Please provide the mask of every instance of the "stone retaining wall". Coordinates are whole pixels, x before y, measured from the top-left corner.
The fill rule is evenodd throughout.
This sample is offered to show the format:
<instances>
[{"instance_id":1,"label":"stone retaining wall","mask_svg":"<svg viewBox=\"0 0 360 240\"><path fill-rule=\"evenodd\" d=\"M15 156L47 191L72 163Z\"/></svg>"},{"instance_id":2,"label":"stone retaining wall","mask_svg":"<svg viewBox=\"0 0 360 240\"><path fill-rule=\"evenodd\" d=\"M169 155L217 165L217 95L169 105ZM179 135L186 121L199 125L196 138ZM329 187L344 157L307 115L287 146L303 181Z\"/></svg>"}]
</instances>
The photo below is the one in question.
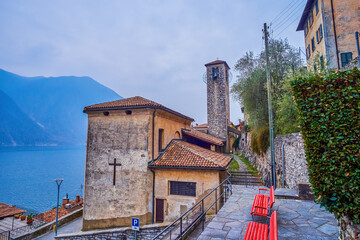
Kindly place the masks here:
<instances>
[{"instance_id":1,"label":"stone retaining wall","mask_svg":"<svg viewBox=\"0 0 360 240\"><path fill-rule=\"evenodd\" d=\"M342 217L342 218L338 220L339 225L340 239L343 240L359 240L360 238L360 225L355 225L346 217Z\"/></svg>"},{"instance_id":2,"label":"stone retaining wall","mask_svg":"<svg viewBox=\"0 0 360 240\"><path fill-rule=\"evenodd\" d=\"M46 233L53 231L53 228L55 224L55 220L51 222L46 224L38 228L31 232L22 234L17 236L11 239L18 240L28 240L33 239ZM83 215L83 208L80 208L82 209L77 210L58 219L58 227L59 227L72 221L79 218Z\"/></svg>"},{"instance_id":3,"label":"stone retaining wall","mask_svg":"<svg viewBox=\"0 0 360 240\"><path fill-rule=\"evenodd\" d=\"M119 228L103 230L87 231L82 232L78 233L58 235L55 239L60 240L96 240L100 239L117 240L126 240L135 239L135 232L128 227L124 228ZM147 240L151 240L166 227L164 224L151 224L153 225L148 225L141 228L137 233L137 239Z\"/></svg>"},{"instance_id":4,"label":"stone retaining wall","mask_svg":"<svg viewBox=\"0 0 360 240\"><path fill-rule=\"evenodd\" d=\"M299 183L309 183L308 172L304 148L304 143L300 133L295 133L282 136L277 136L274 141L275 145L276 178L278 187L282 187L283 176L282 149L282 143L284 143L285 175L285 187L288 187L292 189L297 189ZM261 173L264 182L271 183L271 170L270 149L269 147L265 155L258 155L253 153L250 148L251 135L248 133L242 135L240 140L238 153L243 154L252 164L256 166Z\"/></svg>"}]
</instances>

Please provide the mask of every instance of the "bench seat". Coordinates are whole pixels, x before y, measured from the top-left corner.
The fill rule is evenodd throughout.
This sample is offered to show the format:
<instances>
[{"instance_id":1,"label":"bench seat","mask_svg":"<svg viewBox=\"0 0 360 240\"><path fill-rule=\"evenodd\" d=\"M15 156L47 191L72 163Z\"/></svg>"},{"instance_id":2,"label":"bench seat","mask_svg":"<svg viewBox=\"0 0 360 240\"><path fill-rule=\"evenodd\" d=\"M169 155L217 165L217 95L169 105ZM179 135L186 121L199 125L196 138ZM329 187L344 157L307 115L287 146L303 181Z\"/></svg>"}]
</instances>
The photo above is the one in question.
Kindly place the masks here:
<instances>
[{"instance_id":1,"label":"bench seat","mask_svg":"<svg viewBox=\"0 0 360 240\"><path fill-rule=\"evenodd\" d=\"M252 215L256 215L260 216L267 217L269 212L268 207L269 201L269 197L265 195L259 194L258 193L255 197L252 207L251 212Z\"/></svg>"},{"instance_id":2,"label":"bench seat","mask_svg":"<svg viewBox=\"0 0 360 240\"><path fill-rule=\"evenodd\" d=\"M249 222L246 232L244 240L267 240L268 234L268 226L269 225L260 223L254 222Z\"/></svg>"}]
</instances>

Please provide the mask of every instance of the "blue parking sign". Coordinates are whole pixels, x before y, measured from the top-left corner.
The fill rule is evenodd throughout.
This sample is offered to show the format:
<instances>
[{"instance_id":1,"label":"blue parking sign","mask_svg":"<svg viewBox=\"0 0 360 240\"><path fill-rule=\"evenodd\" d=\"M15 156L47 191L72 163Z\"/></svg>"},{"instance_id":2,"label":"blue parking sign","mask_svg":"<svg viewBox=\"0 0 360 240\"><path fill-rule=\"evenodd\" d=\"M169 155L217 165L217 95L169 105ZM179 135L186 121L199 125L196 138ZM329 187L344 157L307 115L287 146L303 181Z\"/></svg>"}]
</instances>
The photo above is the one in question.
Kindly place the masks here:
<instances>
[{"instance_id":1,"label":"blue parking sign","mask_svg":"<svg viewBox=\"0 0 360 240\"><path fill-rule=\"evenodd\" d=\"M139 218L132 218L132 230L139 231L140 222Z\"/></svg>"}]
</instances>

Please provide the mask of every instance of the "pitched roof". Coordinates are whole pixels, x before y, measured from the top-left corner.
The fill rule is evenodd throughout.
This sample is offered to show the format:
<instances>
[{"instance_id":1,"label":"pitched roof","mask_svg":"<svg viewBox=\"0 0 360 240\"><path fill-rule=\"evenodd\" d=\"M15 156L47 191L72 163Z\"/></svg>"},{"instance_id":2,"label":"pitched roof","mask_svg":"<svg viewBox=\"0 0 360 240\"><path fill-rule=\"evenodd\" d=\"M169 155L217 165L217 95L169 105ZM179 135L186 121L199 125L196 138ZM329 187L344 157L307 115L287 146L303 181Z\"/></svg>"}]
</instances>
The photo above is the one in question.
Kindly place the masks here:
<instances>
[{"instance_id":1,"label":"pitched roof","mask_svg":"<svg viewBox=\"0 0 360 240\"><path fill-rule=\"evenodd\" d=\"M208 126L208 124L206 123L202 124L199 124L192 127L194 128L207 128Z\"/></svg>"},{"instance_id":2,"label":"pitched roof","mask_svg":"<svg viewBox=\"0 0 360 240\"><path fill-rule=\"evenodd\" d=\"M149 168L184 168L182 169L191 168L203 169L224 170L229 165L232 159L231 157L220 153L215 152L181 140L173 139L169 144L163 153L154 161L149 164Z\"/></svg>"},{"instance_id":3,"label":"pitched roof","mask_svg":"<svg viewBox=\"0 0 360 240\"><path fill-rule=\"evenodd\" d=\"M4 203L0 203L0 218L2 218L15 215L18 214L26 212L25 210L20 209L13 206L10 206Z\"/></svg>"},{"instance_id":4,"label":"pitched roof","mask_svg":"<svg viewBox=\"0 0 360 240\"><path fill-rule=\"evenodd\" d=\"M189 120L193 121L195 120L191 118L173 110L166 107L160 104L155 102L139 96L134 96L136 97L127 98L119 100L102 103L92 105L84 107L84 112L92 111L111 110L127 109L142 108L152 108L161 109L168 112Z\"/></svg>"},{"instance_id":5,"label":"pitched roof","mask_svg":"<svg viewBox=\"0 0 360 240\"><path fill-rule=\"evenodd\" d=\"M308 17L308 16L312 9L313 5L313 4L315 0L307 0L307 2L302 15L296 31L301 31L305 29L305 23Z\"/></svg>"},{"instance_id":6,"label":"pitched roof","mask_svg":"<svg viewBox=\"0 0 360 240\"><path fill-rule=\"evenodd\" d=\"M211 135L194 129L182 129L182 133L184 134L192 137L206 142L212 144L220 146L223 146L225 140L220 138L215 137Z\"/></svg>"},{"instance_id":7,"label":"pitched roof","mask_svg":"<svg viewBox=\"0 0 360 240\"><path fill-rule=\"evenodd\" d=\"M228 67L227 68L231 69L230 68L227 63L226 61L220 60L216 60L214 61L213 61L209 63L205 64L205 66L207 66L219 64L224 64Z\"/></svg>"}]
</instances>

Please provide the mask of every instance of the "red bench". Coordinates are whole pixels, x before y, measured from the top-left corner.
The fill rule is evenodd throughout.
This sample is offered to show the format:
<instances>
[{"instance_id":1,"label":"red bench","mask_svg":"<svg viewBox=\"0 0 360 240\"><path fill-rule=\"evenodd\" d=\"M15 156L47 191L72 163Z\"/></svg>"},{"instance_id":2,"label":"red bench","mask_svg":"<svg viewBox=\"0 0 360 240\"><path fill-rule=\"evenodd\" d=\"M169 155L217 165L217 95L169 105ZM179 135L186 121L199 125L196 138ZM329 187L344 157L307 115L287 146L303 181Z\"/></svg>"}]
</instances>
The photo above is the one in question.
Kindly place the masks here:
<instances>
[{"instance_id":1,"label":"red bench","mask_svg":"<svg viewBox=\"0 0 360 240\"><path fill-rule=\"evenodd\" d=\"M278 212L274 211L271 216L270 221L270 227L266 224L259 223L255 222L249 222L245 235L244 240L267 240L269 234L269 240L278 240L277 225L277 213Z\"/></svg>"},{"instance_id":2,"label":"red bench","mask_svg":"<svg viewBox=\"0 0 360 240\"><path fill-rule=\"evenodd\" d=\"M251 214L253 218L257 215L258 216L267 217L269 214L272 207L275 202L274 188L273 185L270 189L269 195L259 194L258 193L255 197L251 211ZM266 189L265 189L260 188L259 191L260 194L261 189L263 191L269 191Z\"/></svg>"}]
</instances>

